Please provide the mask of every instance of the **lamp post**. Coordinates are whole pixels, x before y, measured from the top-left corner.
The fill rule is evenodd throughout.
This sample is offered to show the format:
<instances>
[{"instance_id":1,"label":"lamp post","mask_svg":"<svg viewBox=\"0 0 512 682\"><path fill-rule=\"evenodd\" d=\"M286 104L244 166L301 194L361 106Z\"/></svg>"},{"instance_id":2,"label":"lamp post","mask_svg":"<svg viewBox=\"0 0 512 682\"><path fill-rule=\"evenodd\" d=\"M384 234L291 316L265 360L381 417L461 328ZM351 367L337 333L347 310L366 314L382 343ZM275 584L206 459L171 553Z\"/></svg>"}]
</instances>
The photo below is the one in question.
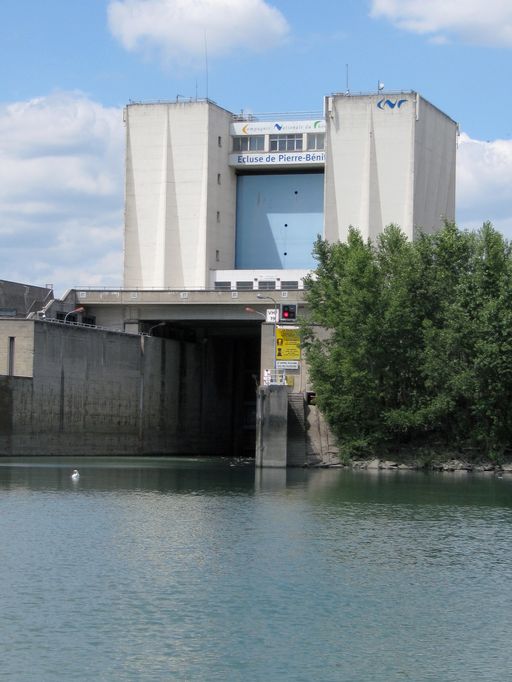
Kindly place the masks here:
<instances>
[{"instance_id":1,"label":"lamp post","mask_svg":"<svg viewBox=\"0 0 512 682\"><path fill-rule=\"evenodd\" d=\"M272 297L267 295L257 294L257 299L267 300L271 300L274 304L274 311L273 334L273 362L274 376L273 380L276 381L277 377L276 351L276 335L278 312L278 305L276 300Z\"/></svg>"},{"instance_id":2,"label":"lamp post","mask_svg":"<svg viewBox=\"0 0 512 682\"><path fill-rule=\"evenodd\" d=\"M245 311L256 314L257 315L265 319L266 319L266 315L258 311L251 307L247 306L245 307Z\"/></svg>"},{"instance_id":3,"label":"lamp post","mask_svg":"<svg viewBox=\"0 0 512 682\"><path fill-rule=\"evenodd\" d=\"M165 326L166 324L165 320L160 322L150 327L148 331L148 336L151 336L152 330L158 327Z\"/></svg>"},{"instance_id":4,"label":"lamp post","mask_svg":"<svg viewBox=\"0 0 512 682\"><path fill-rule=\"evenodd\" d=\"M67 321L68 316L75 313L80 313L84 312L85 308L81 306L72 310L67 313L66 314L64 318L64 323L68 322Z\"/></svg>"}]
</instances>

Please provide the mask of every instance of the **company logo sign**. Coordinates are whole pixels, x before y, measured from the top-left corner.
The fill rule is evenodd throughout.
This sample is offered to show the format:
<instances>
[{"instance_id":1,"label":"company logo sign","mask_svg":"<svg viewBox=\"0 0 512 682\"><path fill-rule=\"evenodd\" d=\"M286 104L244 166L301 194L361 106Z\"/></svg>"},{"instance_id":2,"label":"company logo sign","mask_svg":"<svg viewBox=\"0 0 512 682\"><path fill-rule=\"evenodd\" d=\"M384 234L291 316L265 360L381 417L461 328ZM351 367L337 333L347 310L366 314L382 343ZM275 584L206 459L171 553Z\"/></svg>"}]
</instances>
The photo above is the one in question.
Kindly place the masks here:
<instances>
[{"instance_id":1,"label":"company logo sign","mask_svg":"<svg viewBox=\"0 0 512 682\"><path fill-rule=\"evenodd\" d=\"M388 108L392 110L396 108L396 109L400 109L402 105L408 101L407 99L400 99L396 100L386 99L383 98L377 102L377 107L382 110Z\"/></svg>"},{"instance_id":2,"label":"company logo sign","mask_svg":"<svg viewBox=\"0 0 512 682\"><path fill-rule=\"evenodd\" d=\"M269 122L256 121L250 122L235 122L231 124L231 135L237 135L277 134L314 132L323 132L325 129L325 120L280 121L275 121Z\"/></svg>"}]
</instances>

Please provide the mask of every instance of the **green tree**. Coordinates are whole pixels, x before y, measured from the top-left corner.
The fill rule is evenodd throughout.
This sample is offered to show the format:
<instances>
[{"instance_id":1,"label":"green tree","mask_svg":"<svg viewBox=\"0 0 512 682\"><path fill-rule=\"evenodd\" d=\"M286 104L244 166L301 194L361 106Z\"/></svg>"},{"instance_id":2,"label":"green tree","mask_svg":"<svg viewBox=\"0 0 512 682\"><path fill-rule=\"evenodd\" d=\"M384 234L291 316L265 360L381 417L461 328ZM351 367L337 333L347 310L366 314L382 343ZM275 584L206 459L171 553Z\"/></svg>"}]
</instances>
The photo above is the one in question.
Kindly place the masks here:
<instances>
[{"instance_id":1,"label":"green tree","mask_svg":"<svg viewBox=\"0 0 512 682\"><path fill-rule=\"evenodd\" d=\"M426 443L499 457L511 447L512 435L512 264L510 245L487 223L478 233L462 232L453 224L446 224L444 229L432 235L423 235L410 243L396 226L389 226L374 244L364 242L357 230L351 229L346 243L329 244L318 239L314 253L319 266L307 283L307 298L311 313L304 330L305 348L318 403L338 439L343 453L374 453L408 444L412 446Z\"/></svg>"}]
</instances>

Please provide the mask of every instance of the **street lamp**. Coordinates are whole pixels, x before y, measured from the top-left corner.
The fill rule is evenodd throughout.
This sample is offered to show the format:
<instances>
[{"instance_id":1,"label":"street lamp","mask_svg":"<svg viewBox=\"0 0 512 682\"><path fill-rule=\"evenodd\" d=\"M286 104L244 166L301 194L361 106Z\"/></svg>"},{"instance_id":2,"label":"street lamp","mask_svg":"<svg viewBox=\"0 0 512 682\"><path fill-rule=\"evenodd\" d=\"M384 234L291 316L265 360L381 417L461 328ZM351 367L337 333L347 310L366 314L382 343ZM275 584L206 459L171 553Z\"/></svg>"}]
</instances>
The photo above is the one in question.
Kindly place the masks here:
<instances>
[{"instance_id":1,"label":"street lamp","mask_svg":"<svg viewBox=\"0 0 512 682\"><path fill-rule=\"evenodd\" d=\"M72 310L67 313L66 314L64 318L64 323L68 322L67 321L68 316L75 313L80 313L84 312L85 308L81 306Z\"/></svg>"},{"instance_id":2,"label":"street lamp","mask_svg":"<svg viewBox=\"0 0 512 682\"><path fill-rule=\"evenodd\" d=\"M276 349L276 334L278 314L278 305L276 300L272 297L267 295L257 294L257 298L263 300L271 300L274 304L274 311L273 334L273 355L274 381L276 381L277 377Z\"/></svg>"},{"instance_id":3,"label":"street lamp","mask_svg":"<svg viewBox=\"0 0 512 682\"><path fill-rule=\"evenodd\" d=\"M258 311L251 307L247 306L245 307L245 311L256 314L265 319L266 319L266 315Z\"/></svg>"},{"instance_id":4,"label":"street lamp","mask_svg":"<svg viewBox=\"0 0 512 682\"><path fill-rule=\"evenodd\" d=\"M166 325L166 321L162 321L150 327L148 331L148 336L152 336L151 335L152 330L158 327L161 327Z\"/></svg>"}]
</instances>

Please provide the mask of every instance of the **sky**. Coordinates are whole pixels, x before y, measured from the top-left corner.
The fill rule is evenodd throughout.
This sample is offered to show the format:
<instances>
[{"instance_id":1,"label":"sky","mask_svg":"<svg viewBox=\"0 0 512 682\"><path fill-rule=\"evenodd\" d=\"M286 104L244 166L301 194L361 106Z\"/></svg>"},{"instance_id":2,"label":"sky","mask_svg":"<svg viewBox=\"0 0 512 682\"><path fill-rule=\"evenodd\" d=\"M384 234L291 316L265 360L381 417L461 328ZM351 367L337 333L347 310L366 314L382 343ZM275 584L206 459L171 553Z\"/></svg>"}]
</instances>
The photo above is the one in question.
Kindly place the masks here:
<instances>
[{"instance_id":1,"label":"sky","mask_svg":"<svg viewBox=\"0 0 512 682\"><path fill-rule=\"evenodd\" d=\"M122 286L123 248L124 140L123 107L131 101L172 101L179 97L207 97L230 111L258 113L321 112L324 96L336 92L375 92L380 80L385 91L415 90L459 123L456 220L463 229L476 229L489 219L508 239L512 239L512 4L507 0L220 0L1 0L0 11L0 279L54 287L57 295L82 286Z\"/></svg>"}]
</instances>

